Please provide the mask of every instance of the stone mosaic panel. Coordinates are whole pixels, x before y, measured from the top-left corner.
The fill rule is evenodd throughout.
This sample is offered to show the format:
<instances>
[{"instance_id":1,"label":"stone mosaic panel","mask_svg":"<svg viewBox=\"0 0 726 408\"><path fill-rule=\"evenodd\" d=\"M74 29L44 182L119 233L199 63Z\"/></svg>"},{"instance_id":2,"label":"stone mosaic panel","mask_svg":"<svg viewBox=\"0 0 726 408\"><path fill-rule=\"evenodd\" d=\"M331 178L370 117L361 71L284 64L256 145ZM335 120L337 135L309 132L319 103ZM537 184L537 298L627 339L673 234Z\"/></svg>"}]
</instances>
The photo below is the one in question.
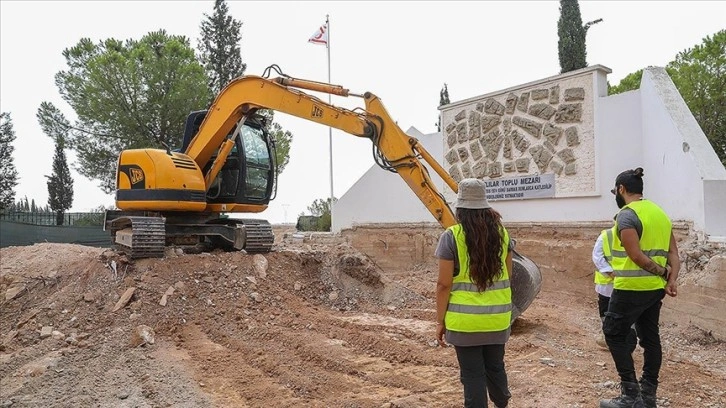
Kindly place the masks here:
<instances>
[{"instance_id":1,"label":"stone mosaic panel","mask_svg":"<svg viewBox=\"0 0 726 408\"><path fill-rule=\"evenodd\" d=\"M594 161L592 77L587 75L542 83L528 88L513 89L497 95L483 97L465 105L454 106L443 114L444 128L444 158L452 176L456 179L471 177L490 179L506 176L551 173L555 174L558 192L564 185L566 193L591 192L594 187Z\"/></svg>"}]
</instances>

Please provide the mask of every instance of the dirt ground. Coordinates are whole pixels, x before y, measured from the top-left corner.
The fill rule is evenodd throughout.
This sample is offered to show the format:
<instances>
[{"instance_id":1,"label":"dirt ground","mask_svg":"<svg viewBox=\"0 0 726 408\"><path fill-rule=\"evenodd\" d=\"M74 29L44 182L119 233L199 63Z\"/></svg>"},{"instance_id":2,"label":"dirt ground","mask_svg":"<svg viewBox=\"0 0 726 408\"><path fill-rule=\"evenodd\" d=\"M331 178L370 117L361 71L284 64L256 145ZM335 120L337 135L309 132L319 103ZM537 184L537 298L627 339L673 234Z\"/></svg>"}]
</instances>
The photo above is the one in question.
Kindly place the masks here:
<instances>
[{"instance_id":1,"label":"dirt ground","mask_svg":"<svg viewBox=\"0 0 726 408\"><path fill-rule=\"evenodd\" d=\"M266 256L219 252L192 255L169 249L166 258L131 262L113 251L65 244L39 244L28 247L2 248L0 256L0 407L27 407L461 407L462 396L454 350L434 345L434 293L436 273L433 268L419 268L393 278L364 255L345 245L280 245ZM543 289L530 308L516 321L505 358L513 397L509 407L596 407L599 399L617 394L617 379L610 355L593 342L600 325L594 297ZM693 326L662 325L664 359L659 397L659 407L726 407L726 346ZM127 304L119 300L134 288ZM635 362L643 362L640 347Z\"/></svg>"}]
</instances>

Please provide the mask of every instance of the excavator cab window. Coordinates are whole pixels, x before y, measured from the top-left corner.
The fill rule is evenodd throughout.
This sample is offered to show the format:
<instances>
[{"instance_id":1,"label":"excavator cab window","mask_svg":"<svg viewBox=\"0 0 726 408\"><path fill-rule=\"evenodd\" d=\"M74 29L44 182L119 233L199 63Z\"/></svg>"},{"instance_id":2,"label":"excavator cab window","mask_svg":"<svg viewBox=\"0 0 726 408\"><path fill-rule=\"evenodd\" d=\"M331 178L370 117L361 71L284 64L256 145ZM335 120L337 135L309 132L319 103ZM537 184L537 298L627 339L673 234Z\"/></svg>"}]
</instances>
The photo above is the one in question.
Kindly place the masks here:
<instances>
[{"instance_id":1,"label":"excavator cab window","mask_svg":"<svg viewBox=\"0 0 726 408\"><path fill-rule=\"evenodd\" d=\"M256 199L264 199L269 197L268 186L271 174L271 165L270 150L263 131L249 126L243 126L240 136L243 146L246 166L245 177L245 190L247 198Z\"/></svg>"},{"instance_id":2,"label":"excavator cab window","mask_svg":"<svg viewBox=\"0 0 726 408\"><path fill-rule=\"evenodd\" d=\"M275 175L271 158L273 151L272 144L268 139L267 132L263 130L264 126L264 121L260 115L251 115L244 124L227 159L216 180L207 195L208 201L214 203L231 203L266 204L271 198ZM198 131L207 113L206 110L191 112L186 121L181 151L185 151ZM204 173L210 169L213 159L203 169ZM235 132L236 126L229 133Z\"/></svg>"}]
</instances>

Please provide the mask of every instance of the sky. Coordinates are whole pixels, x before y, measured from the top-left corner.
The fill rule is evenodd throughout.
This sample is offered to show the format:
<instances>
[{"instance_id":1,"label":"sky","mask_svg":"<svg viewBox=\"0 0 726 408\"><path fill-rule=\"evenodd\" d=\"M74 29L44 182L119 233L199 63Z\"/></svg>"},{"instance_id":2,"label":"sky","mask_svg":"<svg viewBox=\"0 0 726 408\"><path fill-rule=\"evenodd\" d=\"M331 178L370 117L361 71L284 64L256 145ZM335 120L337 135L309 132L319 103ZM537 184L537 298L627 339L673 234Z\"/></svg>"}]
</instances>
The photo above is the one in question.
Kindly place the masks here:
<instances>
[{"instance_id":1,"label":"sky","mask_svg":"<svg viewBox=\"0 0 726 408\"><path fill-rule=\"evenodd\" d=\"M435 132L438 115L439 91L446 82L452 102L559 74L557 24L559 16L559 1L371 1L365 2L343 1L228 1L230 16L243 22L241 48L248 75L260 75L268 65L278 64L286 74L299 78L328 81L326 48L307 41L329 14L331 81L359 94L369 91L379 96L398 125L405 130L412 126L425 133ZM164 29L170 34L187 36L195 50L204 14L212 14L214 1L0 1L0 112L10 112L16 134L14 162L20 176L15 198L27 197L42 206L47 203L46 175L51 175L54 144L42 131L35 116L42 101L52 102L71 119L74 113L61 97L53 80L56 73L67 68L61 52L85 37L97 42L108 38L137 39L152 31ZM601 64L613 70L608 79L613 85L629 73L647 66L665 66L678 52L700 43L704 37L725 28L726 1L582 1L580 5L583 21L605 20L590 28L587 39L587 61L589 65ZM294 135L288 166L280 176L277 196L264 213L251 216L276 223L293 222L314 200L330 196L328 127L279 113L274 118ZM339 199L373 164L370 142L333 129L333 189ZM80 212L114 204L113 195L104 194L95 182L77 174L74 152L67 152L74 179L75 200L70 211ZM332 96L332 104L350 109L364 106L361 99Z\"/></svg>"}]
</instances>

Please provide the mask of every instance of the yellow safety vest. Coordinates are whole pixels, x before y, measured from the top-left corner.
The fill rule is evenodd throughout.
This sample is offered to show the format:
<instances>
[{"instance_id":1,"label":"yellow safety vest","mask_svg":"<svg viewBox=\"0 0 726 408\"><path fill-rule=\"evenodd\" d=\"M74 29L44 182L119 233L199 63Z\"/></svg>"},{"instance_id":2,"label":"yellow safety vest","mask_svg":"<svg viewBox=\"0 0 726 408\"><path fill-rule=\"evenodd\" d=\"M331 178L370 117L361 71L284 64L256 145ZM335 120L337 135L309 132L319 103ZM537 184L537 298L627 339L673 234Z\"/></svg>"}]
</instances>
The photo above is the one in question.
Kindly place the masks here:
<instances>
[{"instance_id":1,"label":"yellow safety vest","mask_svg":"<svg viewBox=\"0 0 726 408\"><path fill-rule=\"evenodd\" d=\"M613 242L614 231L614 227L610 229L602 230L600 234L602 238L603 252L606 260L610 263L612 262L612 253L611 249ZM603 274L598 270L596 270L594 276L594 284L605 285L612 284L614 279L612 275L608 276Z\"/></svg>"},{"instance_id":2,"label":"yellow safety vest","mask_svg":"<svg viewBox=\"0 0 726 408\"><path fill-rule=\"evenodd\" d=\"M642 224L642 234L640 238L639 245L644 254L649 257L660 266L665 266L667 262L667 257L669 250L672 225L670 220L663 210L654 203L648 200L643 199L630 203L622 208L629 208L635 212ZM619 290L644 291L663 289L666 284L665 279L642 269L628 257L619 236L615 233L612 250L612 260L611 264L614 270L614 288Z\"/></svg>"},{"instance_id":3,"label":"yellow safety vest","mask_svg":"<svg viewBox=\"0 0 726 408\"><path fill-rule=\"evenodd\" d=\"M502 251L501 256L502 270L500 275L494 279L493 284L481 293L475 283L471 280L469 272L469 259L464 232L461 223L448 228L452 231L456 244L460 269L458 275L454 277L447 310L445 317L445 323L447 330L459 332L489 332L502 331L508 329L511 323L512 299L509 276L509 272L506 265L509 243L509 235L505 228L501 226L502 244Z\"/></svg>"}]
</instances>

